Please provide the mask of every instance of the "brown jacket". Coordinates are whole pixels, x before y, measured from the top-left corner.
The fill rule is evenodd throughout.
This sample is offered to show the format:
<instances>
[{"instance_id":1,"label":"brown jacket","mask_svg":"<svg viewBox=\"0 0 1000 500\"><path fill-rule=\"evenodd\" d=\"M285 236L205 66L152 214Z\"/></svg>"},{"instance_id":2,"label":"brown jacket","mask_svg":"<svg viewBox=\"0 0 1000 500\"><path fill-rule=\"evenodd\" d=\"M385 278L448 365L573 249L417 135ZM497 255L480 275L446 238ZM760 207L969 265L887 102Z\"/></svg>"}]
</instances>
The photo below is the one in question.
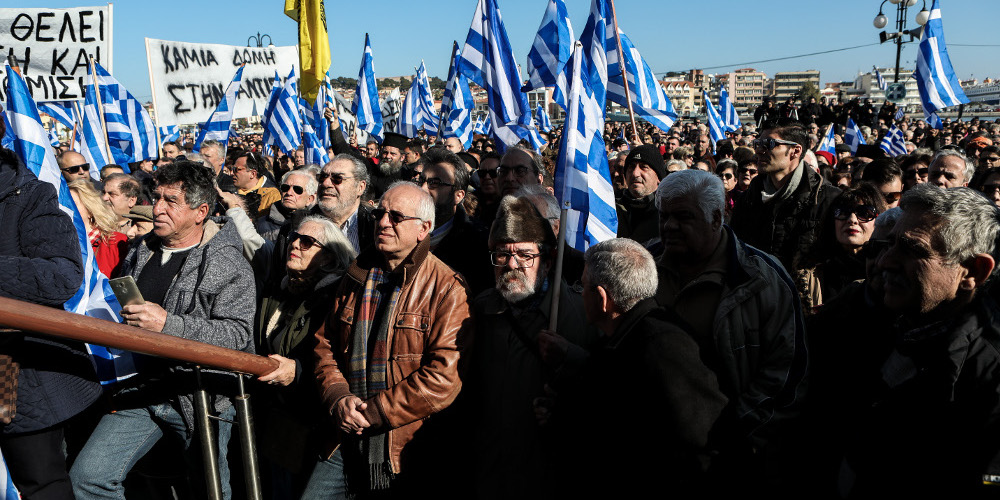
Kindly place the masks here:
<instances>
[{"instance_id":1,"label":"brown jacket","mask_svg":"<svg viewBox=\"0 0 1000 500\"><path fill-rule=\"evenodd\" d=\"M454 401L462 386L458 362L471 341L472 325L465 281L460 275L429 253L429 240L425 239L415 249L403 264L403 286L395 310L390 311L388 389L366 400L367 409L362 412L372 426L367 432L387 432L393 473L400 473L400 454L427 417L447 407ZM316 376L324 410L331 414L337 401L351 394L347 380L339 367L348 365L349 340L364 291L364 284L371 267L386 265L382 255L374 247L359 256L341 281L327 321L316 333ZM326 450L329 455L339 446L342 435L337 431Z\"/></svg>"}]
</instances>

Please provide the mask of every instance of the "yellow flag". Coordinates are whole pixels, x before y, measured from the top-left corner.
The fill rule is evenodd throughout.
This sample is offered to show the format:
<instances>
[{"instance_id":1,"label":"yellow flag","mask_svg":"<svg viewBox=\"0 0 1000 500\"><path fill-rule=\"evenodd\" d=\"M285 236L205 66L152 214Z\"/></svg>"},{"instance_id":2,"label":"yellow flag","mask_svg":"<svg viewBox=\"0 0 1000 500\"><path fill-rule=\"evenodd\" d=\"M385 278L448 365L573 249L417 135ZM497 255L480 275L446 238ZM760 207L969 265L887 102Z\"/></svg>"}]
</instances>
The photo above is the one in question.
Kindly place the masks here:
<instances>
[{"instance_id":1,"label":"yellow flag","mask_svg":"<svg viewBox=\"0 0 1000 500\"><path fill-rule=\"evenodd\" d=\"M287 15L298 22L300 69L299 89L302 97L313 104L331 63L331 59L324 4L323 0L285 0L284 10Z\"/></svg>"}]
</instances>

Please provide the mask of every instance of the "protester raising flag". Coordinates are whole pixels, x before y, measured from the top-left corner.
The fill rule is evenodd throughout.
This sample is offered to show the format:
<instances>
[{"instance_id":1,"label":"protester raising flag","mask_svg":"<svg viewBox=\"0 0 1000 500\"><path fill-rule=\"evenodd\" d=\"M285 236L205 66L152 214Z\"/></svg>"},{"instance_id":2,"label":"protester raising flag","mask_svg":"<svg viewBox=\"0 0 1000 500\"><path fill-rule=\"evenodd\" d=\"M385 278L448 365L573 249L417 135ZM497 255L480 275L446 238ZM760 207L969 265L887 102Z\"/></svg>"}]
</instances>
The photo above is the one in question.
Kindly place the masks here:
<instances>
[{"instance_id":1,"label":"protester raising flag","mask_svg":"<svg viewBox=\"0 0 1000 500\"><path fill-rule=\"evenodd\" d=\"M843 142L851 147L851 154L855 155L858 149L858 146L866 144L863 135L858 127L855 123L852 118L849 118L847 123L845 135Z\"/></svg>"},{"instance_id":2,"label":"protester raising flag","mask_svg":"<svg viewBox=\"0 0 1000 500\"><path fill-rule=\"evenodd\" d=\"M906 154L905 139L902 131L894 124L893 124L884 137L880 145L881 149L886 152L889 156L894 157Z\"/></svg>"},{"instance_id":3,"label":"protester raising flag","mask_svg":"<svg viewBox=\"0 0 1000 500\"><path fill-rule=\"evenodd\" d=\"M301 76L300 88L302 96L310 105L314 103L317 97L331 63L330 48L324 4L323 0L285 0L284 14L298 22L298 48Z\"/></svg>"},{"instance_id":4,"label":"protester raising flag","mask_svg":"<svg viewBox=\"0 0 1000 500\"><path fill-rule=\"evenodd\" d=\"M703 90L703 97L705 104L709 127L710 136L713 146L713 150L715 149L714 145L719 141L725 139L725 133L723 120L718 111L711 102L708 93Z\"/></svg>"},{"instance_id":5,"label":"protester raising flag","mask_svg":"<svg viewBox=\"0 0 1000 500\"><path fill-rule=\"evenodd\" d=\"M719 102L719 108L725 132L734 132L740 129L742 125L737 112L729 97L727 90L724 87L720 89Z\"/></svg>"},{"instance_id":6,"label":"protester raising flag","mask_svg":"<svg viewBox=\"0 0 1000 500\"><path fill-rule=\"evenodd\" d=\"M95 60L92 65L99 92L99 101L102 108L108 139L108 146L114 162L129 173L128 163L157 158L159 154L156 133L152 120L142 104L136 99Z\"/></svg>"},{"instance_id":7,"label":"protester raising flag","mask_svg":"<svg viewBox=\"0 0 1000 500\"><path fill-rule=\"evenodd\" d=\"M836 151L835 149L836 145L834 131L834 125L831 123L828 127L827 132L818 149L818 151L824 151L836 155Z\"/></svg>"},{"instance_id":8,"label":"protester raising flag","mask_svg":"<svg viewBox=\"0 0 1000 500\"><path fill-rule=\"evenodd\" d=\"M199 152L201 144L207 139L217 140L225 148L228 142L229 132L237 98L238 91L242 85L244 65L241 65L236 72L223 97L212 114L206 122L201 125L201 129L194 145L194 152Z\"/></svg>"},{"instance_id":9,"label":"protester raising flag","mask_svg":"<svg viewBox=\"0 0 1000 500\"><path fill-rule=\"evenodd\" d=\"M459 55L457 42L453 42L453 50L446 87L443 95L440 115L443 121L442 138L454 137L458 138L466 149L471 145L473 133L472 114L475 103L469 86L467 77L459 71L458 64Z\"/></svg>"},{"instance_id":10,"label":"protester raising flag","mask_svg":"<svg viewBox=\"0 0 1000 500\"><path fill-rule=\"evenodd\" d=\"M383 137L383 126L377 86L374 74L373 55L368 34L366 33L364 50L355 94L350 113L356 117L357 123L357 128L365 131L369 134L376 137L380 144Z\"/></svg>"},{"instance_id":11,"label":"protester raising flag","mask_svg":"<svg viewBox=\"0 0 1000 500\"><path fill-rule=\"evenodd\" d=\"M300 143L300 133L299 116L297 112L295 98L290 92L294 74L290 74L287 82L282 84L280 77L276 71L272 89L263 119L263 125L264 131L262 141L265 146L277 146L282 153L287 154L296 149Z\"/></svg>"},{"instance_id":12,"label":"protester raising flag","mask_svg":"<svg viewBox=\"0 0 1000 500\"><path fill-rule=\"evenodd\" d=\"M12 148L32 173L41 181L51 184L57 193L60 209L70 217L73 222L80 247L84 271L84 280L76 294L64 304L64 310L115 322L121 322L119 314L121 309L107 280L98 268L85 225L61 173L52 149L47 142L47 137L36 107L24 81L18 73L7 66L7 116L14 139ZM103 385L127 378L135 374L135 367L130 352L87 345L99 379Z\"/></svg>"},{"instance_id":13,"label":"protester raising flag","mask_svg":"<svg viewBox=\"0 0 1000 500\"><path fill-rule=\"evenodd\" d=\"M920 41L917 59L917 66L914 76L917 81L918 90L925 110L935 113L944 108L970 102L961 87L950 60L946 46L939 0L933 0L931 10Z\"/></svg>"},{"instance_id":14,"label":"protester raising flag","mask_svg":"<svg viewBox=\"0 0 1000 500\"><path fill-rule=\"evenodd\" d=\"M530 90L555 86L558 75L563 72L570 55L575 39L565 4L563 0L550 0L548 4L540 26L528 55L528 80L521 90L525 92ZM565 102L559 104L565 108Z\"/></svg>"}]
</instances>

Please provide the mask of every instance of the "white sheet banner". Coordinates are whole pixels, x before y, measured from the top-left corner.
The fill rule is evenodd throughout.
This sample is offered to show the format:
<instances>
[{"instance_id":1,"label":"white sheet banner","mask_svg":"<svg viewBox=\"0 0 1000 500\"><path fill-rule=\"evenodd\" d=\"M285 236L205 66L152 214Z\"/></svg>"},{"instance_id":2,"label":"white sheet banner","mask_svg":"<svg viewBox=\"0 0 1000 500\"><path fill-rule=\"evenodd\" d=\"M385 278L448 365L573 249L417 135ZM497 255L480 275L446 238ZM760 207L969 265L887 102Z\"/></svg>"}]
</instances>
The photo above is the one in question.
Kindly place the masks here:
<instances>
[{"instance_id":1,"label":"white sheet banner","mask_svg":"<svg viewBox=\"0 0 1000 500\"><path fill-rule=\"evenodd\" d=\"M233 118L246 118L251 116L255 101L258 110L265 110L276 70L285 81L293 65L298 70L298 55L296 46L255 48L215 44L204 44L159 40L147 38L146 43L150 77L157 122L159 126L195 124L206 121L218 104L238 67L244 63L243 84L238 94Z\"/></svg>"},{"instance_id":2,"label":"white sheet banner","mask_svg":"<svg viewBox=\"0 0 1000 500\"><path fill-rule=\"evenodd\" d=\"M15 58L33 98L38 102L60 100L83 100L90 56L111 72L112 68L112 4L103 6L70 8L0 8L0 54L5 60L9 55ZM4 103L5 93L0 91L0 103ZM7 86L5 74L2 79L3 89Z\"/></svg>"},{"instance_id":3,"label":"white sheet banner","mask_svg":"<svg viewBox=\"0 0 1000 500\"><path fill-rule=\"evenodd\" d=\"M398 87L390 92L385 99L380 100L380 105L383 122L383 130L390 132L398 132L399 128L399 121L401 113L401 94Z\"/></svg>"}]
</instances>

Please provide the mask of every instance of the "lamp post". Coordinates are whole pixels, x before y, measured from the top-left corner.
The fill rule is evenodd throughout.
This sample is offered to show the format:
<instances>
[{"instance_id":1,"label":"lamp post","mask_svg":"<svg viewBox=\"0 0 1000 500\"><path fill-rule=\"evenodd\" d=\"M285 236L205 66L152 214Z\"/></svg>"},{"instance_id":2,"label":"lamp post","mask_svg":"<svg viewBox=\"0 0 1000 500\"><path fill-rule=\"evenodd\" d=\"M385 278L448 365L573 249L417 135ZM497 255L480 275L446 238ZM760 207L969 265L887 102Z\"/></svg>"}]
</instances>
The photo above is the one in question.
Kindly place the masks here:
<instances>
[{"instance_id":1,"label":"lamp post","mask_svg":"<svg viewBox=\"0 0 1000 500\"><path fill-rule=\"evenodd\" d=\"M915 20L919 27L910 30L906 30L906 16L908 8L916 4L918 0L883 0L878 15L873 19L873 24L876 29L882 29L887 25L888 19L883 12L884 4L888 2L896 6L896 32L890 33L884 31L880 32L880 43L894 39L896 46L896 62L893 82L899 82L901 48L904 43L911 42L920 38L922 34L923 27L926 23L930 14L926 7L926 0L922 0L923 5ZM903 35L909 35L911 40L903 41Z\"/></svg>"},{"instance_id":2,"label":"lamp post","mask_svg":"<svg viewBox=\"0 0 1000 500\"><path fill-rule=\"evenodd\" d=\"M247 47L252 47L251 42L255 43L257 48L263 48L263 39L265 36L268 40L268 47L273 47L273 42L268 34L261 34L259 31L256 35L252 35L248 38L248 42Z\"/></svg>"}]
</instances>

